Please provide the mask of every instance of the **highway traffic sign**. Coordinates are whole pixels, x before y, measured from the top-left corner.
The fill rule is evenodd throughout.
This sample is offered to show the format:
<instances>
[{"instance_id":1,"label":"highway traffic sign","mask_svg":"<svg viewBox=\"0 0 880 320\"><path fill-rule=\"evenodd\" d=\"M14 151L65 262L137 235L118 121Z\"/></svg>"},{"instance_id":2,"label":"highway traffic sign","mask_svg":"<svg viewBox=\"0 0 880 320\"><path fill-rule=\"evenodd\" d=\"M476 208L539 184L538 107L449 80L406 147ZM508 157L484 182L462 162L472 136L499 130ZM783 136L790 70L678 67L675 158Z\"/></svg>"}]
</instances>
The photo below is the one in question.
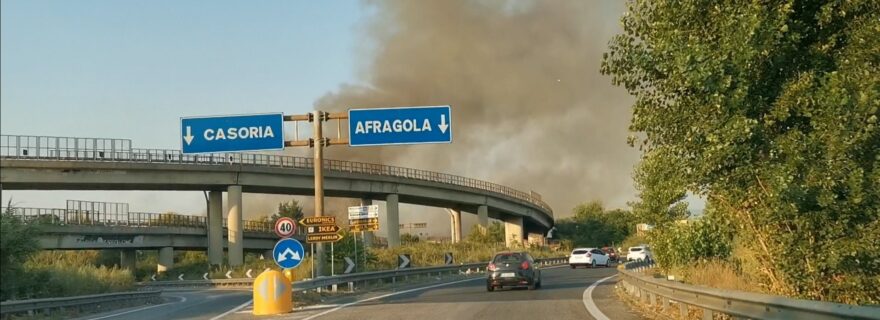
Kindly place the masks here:
<instances>
[{"instance_id":1,"label":"highway traffic sign","mask_svg":"<svg viewBox=\"0 0 880 320\"><path fill-rule=\"evenodd\" d=\"M450 265L454 263L453 254L450 252L446 252L448 253L445 253L444 261L446 265Z\"/></svg>"},{"instance_id":2,"label":"highway traffic sign","mask_svg":"<svg viewBox=\"0 0 880 320\"><path fill-rule=\"evenodd\" d=\"M348 207L348 219L351 220L359 219L378 218L379 214L379 205L371 205L369 206L356 206Z\"/></svg>"},{"instance_id":3,"label":"highway traffic sign","mask_svg":"<svg viewBox=\"0 0 880 320\"><path fill-rule=\"evenodd\" d=\"M349 146L366 146L434 143L452 143L452 128L451 107L445 106L386 108L364 109L349 109Z\"/></svg>"},{"instance_id":4,"label":"highway traffic sign","mask_svg":"<svg viewBox=\"0 0 880 320\"><path fill-rule=\"evenodd\" d=\"M350 225L349 227L349 231L352 232L373 231L378 231L379 229L379 225L377 224L367 224L363 225Z\"/></svg>"},{"instance_id":5,"label":"highway traffic sign","mask_svg":"<svg viewBox=\"0 0 880 320\"><path fill-rule=\"evenodd\" d=\"M331 234L307 234L306 241L310 243L317 243L336 242L342 239L343 237L341 234L333 233Z\"/></svg>"},{"instance_id":6,"label":"highway traffic sign","mask_svg":"<svg viewBox=\"0 0 880 320\"><path fill-rule=\"evenodd\" d=\"M314 225L322 225L335 224L335 216L318 216L316 217L307 217L300 220L300 223L307 226Z\"/></svg>"},{"instance_id":7,"label":"highway traffic sign","mask_svg":"<svg viewBox=\"0 0 880 320\"><path fill-rule=\"evenodd\" d=\"M380 223L378 218L365 218L363 219L357 219L349 220L349 224L352 225L376 224Z\"/></svg>"},{"instance_id":8,"label":"highway traffic sign","mask_svg":"<svg viewBox=\"0 0 880 320\"><path fill-rule=\"evenodd\" d=\"M292 236L296 231L296 223L293 219L286 217L280 217L275 223L274 230L277 235L282 238L287 238Z\"/></svg>"},{"instance_id":9,"label":"highway traffic sign","mask_svg":"<svg viewBox=\"0 0 880 320\"><path fill-rule=\"evenodd\" d=\"M337 233L341 228L339 226L335 225L319 225L317 226L311 226L307 227L307 234L311 234Z\"/></svg>"},{"instance_id":10,"label":"highway traffic sign","mask_svg":"<svg viewBox=\"0 0 880 320\"><path fill-rule=\"evenodd\" d=\"M344 259L346 263L346 267L343 273L346 274L347 274L351 273L354 269L355 265L354 261L350 258L348 257L344 257Z\"/></svg>"},{"instance_id":11,"label":"highway traffic sign","mask_svg":"<svg viewBox=\"0 0 880 320\"><path fill-rule=\"evenodd\" d=\"M400 254L398 257L398 269L410 268L411 267L411 263L410 255L408 254Z\"/></svg>"},{"instance_id":12,"label":"highway traffic sign","mask_svg":"<svg viewBox=\"0 0 880 320\"><path fill-rule=\"evenodd\" d=\"M180 131L182 152L186 154L199 153L264 150L280 150L284 148L283 120L283 113L273 113L269 114L260 114L229 116L190 117L182 118Z\"/></svg>"},{"instance_id":13,"label":"highway traffic sign","mask_svg":"<svg viewBox=\"0 0 880 320\"><path fill-rule=\"evenodd\" d=\"M280 267L284 269L297 267L302 261L305 255L305 251L303 245L295 239L289 238L278 240L273 250L273 257L276 263Z\"/></svg>"}]
</instances>

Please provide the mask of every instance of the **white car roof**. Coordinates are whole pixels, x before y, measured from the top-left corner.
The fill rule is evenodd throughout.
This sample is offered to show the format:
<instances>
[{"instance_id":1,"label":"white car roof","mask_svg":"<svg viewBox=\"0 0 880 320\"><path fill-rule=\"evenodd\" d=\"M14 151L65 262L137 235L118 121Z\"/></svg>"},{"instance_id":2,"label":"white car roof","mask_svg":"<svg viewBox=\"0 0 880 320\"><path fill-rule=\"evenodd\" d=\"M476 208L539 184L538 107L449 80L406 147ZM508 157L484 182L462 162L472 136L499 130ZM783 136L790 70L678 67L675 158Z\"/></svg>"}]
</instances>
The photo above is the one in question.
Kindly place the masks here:
<instances>
[{"instance_id":1,"label":"white car roof","mask_svg":"<svg viewBox=\"0 0 880 320\"><path fill-rule=\"evenodd\" d=\"M576 248L571 251L582 250L586 250L588 251L596 249L597 248Z\"/></svg>"}]
</instances>

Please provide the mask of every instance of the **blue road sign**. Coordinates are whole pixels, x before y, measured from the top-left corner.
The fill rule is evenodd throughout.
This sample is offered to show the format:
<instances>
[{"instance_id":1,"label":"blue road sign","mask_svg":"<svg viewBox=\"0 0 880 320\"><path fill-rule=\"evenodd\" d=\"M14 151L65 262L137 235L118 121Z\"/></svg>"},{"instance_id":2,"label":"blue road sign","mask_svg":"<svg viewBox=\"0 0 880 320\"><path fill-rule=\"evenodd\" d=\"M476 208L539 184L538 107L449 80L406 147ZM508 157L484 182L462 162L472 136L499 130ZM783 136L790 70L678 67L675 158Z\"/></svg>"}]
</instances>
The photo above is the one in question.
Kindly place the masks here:
<instances>
[{"instance_id":1,"label":"blue road sign","mask_svg":"<svg viewBox=\"0 0 880 320\"><path fill-rule=\"evenodd\" d=\"M278 241L273 250L273 258L280 267L284 269L295 268L301 263L305 256L304 247L298 240L290 238L286 238Z\"/></svg>"},{"instance_id":2,"label":"blue road sign","mask_svg":"<svg viewBox=\"0 0 880 320\"><path fill-rule=\"evenodd\" d=\"M263 150L279 150L284 148L283 113L273 113L271 114L262 114L227 116L195 117L181 118L181 144L183 153L200 153Z\"/></svg>"},{"instance_id":3,"label":"blue road sign","mask_svg":"<svg viewBox=\"0 0 880 320\"><path fill-rule=\"evenodd\" d=\"M351 146L368 146L406 144L441 143L452 143L452 122L450 106L382 108L376 109L355 109L349 110L349 140Z\"/></svg>"}]
</instances>

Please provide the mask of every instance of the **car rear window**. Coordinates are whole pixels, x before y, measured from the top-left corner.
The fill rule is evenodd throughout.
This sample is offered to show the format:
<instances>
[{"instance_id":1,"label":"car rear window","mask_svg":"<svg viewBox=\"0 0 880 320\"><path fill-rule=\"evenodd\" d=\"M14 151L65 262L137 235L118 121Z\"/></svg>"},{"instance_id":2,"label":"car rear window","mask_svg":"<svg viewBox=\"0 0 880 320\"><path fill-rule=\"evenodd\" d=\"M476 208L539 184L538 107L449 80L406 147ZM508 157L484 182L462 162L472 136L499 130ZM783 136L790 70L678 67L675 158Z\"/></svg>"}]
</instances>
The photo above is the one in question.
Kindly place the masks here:
<instances>
[{"instance_id":1,"label":"car rear window","mask_svg":"<svg viewBox=\"0 0 880 320\"><path fill-rule=\"evenodd\" d=\"M502 254L496 255L494 259L493 260L494 263L505 262L520 262L522 259L522 255L517 253L513 253L511 254Z\"/></svg>"},{"instance_id":2,"label":"car rear window","mask_svg":"<svg viewBox=\"0 0 880 320\"><path fill-rule=\"evenodd\" d=\"M642 251L642 248L638 247L633 247L628 249L630 250L628 251L633 252L638 252Z\"/></svg>"},{"instance_id":3,"label":"car rear window","mask_svg":"<svg viewBox=\"0 0 880 320\"><path fill-rule=\"evenodd\" d=\"M571 253L574 254L585 254L589 251L585 250L575 250Z\"/></svg>"}]
</instances>

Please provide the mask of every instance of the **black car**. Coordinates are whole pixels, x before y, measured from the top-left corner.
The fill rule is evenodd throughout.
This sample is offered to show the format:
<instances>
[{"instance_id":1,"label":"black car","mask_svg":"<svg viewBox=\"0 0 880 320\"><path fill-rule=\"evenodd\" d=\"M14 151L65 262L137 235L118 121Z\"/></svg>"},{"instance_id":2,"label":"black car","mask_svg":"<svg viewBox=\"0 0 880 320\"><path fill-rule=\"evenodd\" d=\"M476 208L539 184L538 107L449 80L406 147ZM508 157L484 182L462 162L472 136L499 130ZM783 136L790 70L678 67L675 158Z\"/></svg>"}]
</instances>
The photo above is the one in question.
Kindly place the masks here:
<instances>
[{"instance_id":1,"label":"black car","mask_svg":"<svg viewBox=\"0 0 880 320\"><path fill-rule=\"evenodd\" d=\"M525 252L503 252L495 255L487 268L487 291L493 291L497 288L508 287L527 287L530 291L541 287L541 273L531 256Z\"/></svg>"}]
</instances>

